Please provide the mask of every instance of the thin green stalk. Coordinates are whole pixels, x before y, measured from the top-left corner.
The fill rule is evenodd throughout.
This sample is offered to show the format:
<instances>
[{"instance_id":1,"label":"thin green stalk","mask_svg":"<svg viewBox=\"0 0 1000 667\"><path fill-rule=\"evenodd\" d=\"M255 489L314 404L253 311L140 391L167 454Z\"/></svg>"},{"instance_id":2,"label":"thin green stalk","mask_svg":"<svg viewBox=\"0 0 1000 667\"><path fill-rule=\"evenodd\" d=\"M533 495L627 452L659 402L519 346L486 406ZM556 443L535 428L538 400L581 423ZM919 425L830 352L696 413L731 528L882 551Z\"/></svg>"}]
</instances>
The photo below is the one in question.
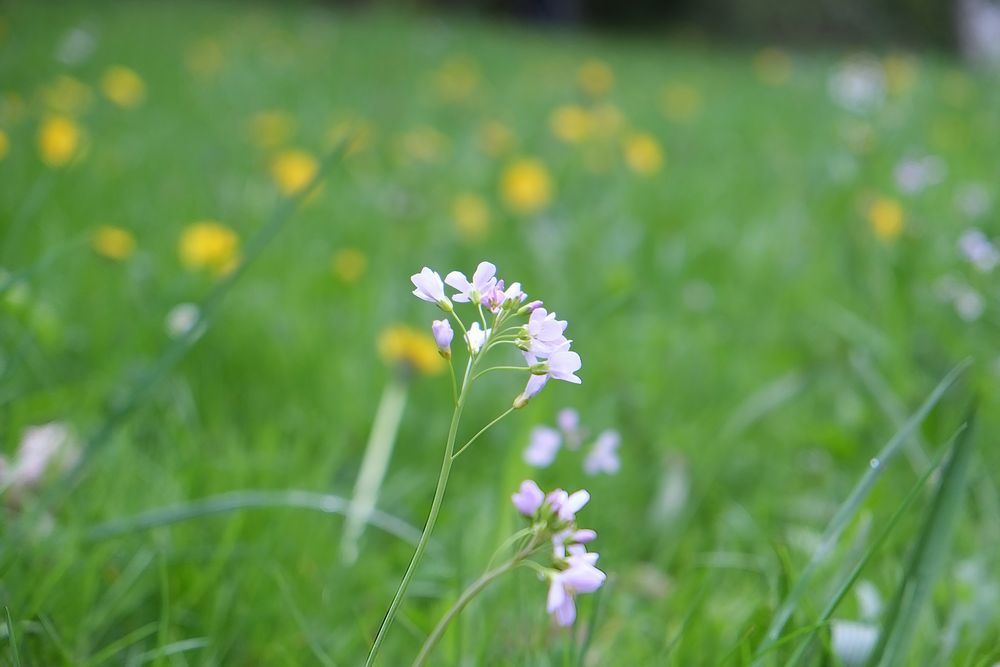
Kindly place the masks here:
<instances>
[{"instance_id":1,"label":"thin green stalk","mask_svg":"<svg viewBox=\"0 0 1000 667\"><path fill-rule=\"evenodd\" d=\"M509 560L496 568L486 572L466 588L458 599L439 621L424 643L418 655L413 663L413 667L421 667L425 665L431 653L447 629L449 625L461 612L470 601L496 579L510 571L531 554L537 546L537 540L532 540L527 546L516 554Z\"/></svg>"},{"instance_id":2,"label":"thin green stalk","mask_svg":"<svg viewBox=\"0 0 1000 667\"><path fill-rule=\"evenodd\" d=\"M404 597L417 566L422 558L441 507L448 480L453 459L454 446L460 419L471 384L470 380L475 364L474 360L470 359L463 378L462 387L450 424L443 460L432 504L424 528L413 555L378 631L365 664L368 667L373 665L379 649Z\"/></svg>"},{"instance_id":3,"label":"thin green stalk","mask_svg":"<svg viewBox=\"0 0 1000 667\"><path fill-rule=\"evenodd\" d=\"M452 396L453 400L453 405L457 405L458 399L457 380L454 368L453 360L451 356L449 356L448 361L449 372L451 381Z\"/></svg>"},{"instance_id":4,"label":"thin green stalk","mask_svg":"<svg viewBox=\"0 0 1000 667\"><path fill-rule=\"evenodd\" d=\"M511 371L526 371L531 370L526 366L494 366L481 371L474 376L473 379L477 379L482 376L492 371L508 370Z\"/></svg>"},{"instance_id":5,"label":"thin green stalk","mask_svg":"<svg viewBox=\"0 0 1000 667\"><path fill-rule=\"evenodd\" d=\"M453 454L452 459L457 459L476 439L490 428L512 412L515 408L512 406L494 419L485 426L471 438L460 448Z\"/></svg>"}]
</instances>

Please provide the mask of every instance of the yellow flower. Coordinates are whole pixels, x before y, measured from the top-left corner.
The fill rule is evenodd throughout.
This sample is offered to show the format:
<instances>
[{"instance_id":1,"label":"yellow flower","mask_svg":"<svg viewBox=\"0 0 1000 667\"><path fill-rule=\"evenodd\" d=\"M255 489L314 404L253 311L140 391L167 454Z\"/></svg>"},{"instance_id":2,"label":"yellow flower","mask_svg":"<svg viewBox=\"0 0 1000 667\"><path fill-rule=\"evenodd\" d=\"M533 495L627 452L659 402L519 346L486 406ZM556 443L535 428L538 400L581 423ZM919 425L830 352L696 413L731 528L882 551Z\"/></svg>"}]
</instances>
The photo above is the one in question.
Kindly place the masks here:
<instances>
[{"instance_id":1,"label":"yellow flower","mask_svg":"<svg viewBox=\"0 0 1000 667\"><path fill-rule=\"evenodd\" d=\"M198 78L209 79L221 72L224 64L224 56L221 46L214 40L206 38L191 45L186 51L186 64L190 72Z\"/></svg>"},{"instance_id":2,"label":"yellow flower","mask_svg":"<svg viewBox=\"0 0 1000 667\"><path fill-rule=\"evenodd\" d=\"M591 121L589 113L581 107L573 105L567 105L556 108L551 114L549 120L550 129L555 136L566 143L578 143L586 139L591 130Z\"/></svg>"},{"instance_id":3,"label":"yellow flower","mask_svg":"<svg viewBox=\"0 0 1000 667\"><path fill-rule=\"evenodd\" d=\"M883 67L886 85L889 95L898 96L909 92L916 82L918 75L917 62L913 56L899 53L887 55L883 62Z\"/></svg>"},{"instance_id":4,"label":"yellow flower","mask_svg":"<svg viewBox=\"0 0 1000 667\"><path fill-rule=\"evenodd\" d=\"M896 239L902 232L904 225L904 213L902 207L896 200L885 197L876 197L869 205L867 211L867 218L874 232L880 239L888 241Z\"/></svg>"},{"instance_id":5,"label":"yellow flower","mask_svg":"<svg viewBox=\"0 0 1000 667\"><path fill-rule=\"evenodd\" d=\"M26 105L24 99L17 93L13 91L5 91L0 99L0 123L8 124L12 125L21 121L25 114Z\"/></svg>"},{"instance_id":6,"label":"yellow flower","mask_svg":"<svg viewBox=\"0 0 1000 667\"><path fill-rule=\"evenodd\" d=\"M123 66L118 65L108 68L104 73L101 80L101 88L105 96L115 104L126 109L133 109L139 106L144 101L146 93L145 84L140 76L133 70Z\"/></svg>"},{"instance_id":7,"label":"yellow flower","mask_svg":"<svg viewBox=\"0 0 1000 667\"><path fill-rule=\"evenodd\" d=\"M624 154L627 165L635 172L644 175L653 174L661 168L663 160L662 151L659 144L653 136L647 133L636 132L627 136L624 143Z\"/></svg>"},{"instance_id":8,"label":"yellow flower","mask_svg":"<svg viewBox=\"0 0 1000 667\"><path fill-rule=\"evenodd\" d=\"M198 270L207 269L218 275L223 275L235 268L239 260L239 237L235 232L218 222L208 220L191 224L183 231L179 245L179 253L182 264L190 270Z\"/></svg>"},{"instance_id":9,"label":"yellow flower","mask_svg":"<svg viewBox=\"0 0 1000 667\"><path fill-rule=\"evenodd\" d=\"M391 365L401 367L407 371L414 371L427 375L437 374L444 369L445 362L438 352L437 346L432 336L428 333L402 324L390 326L381 333L378 340L378 346L379 352L385 362Z\"/></svg>"},{"instance_id":10,"label":"yellow flower","mask_svg":"<svg viewBox=\"0 0 1000 667\"><path fill-rule=\"evenodd\" d=\"M257 112L251 119L250 128L252 137L257 146L263 149L275 148L288 142L295 130L295 119L286 112L278 110Z\"/></svg>"},{"instance_id":11,"label":"yellow flower","mask_svg":"<svg viewBox=\"0 0 1000 667\"><path fill-rule=\"evenodd\" d=\"M451 211L454 224L459 233L466 239L470 241L480 241L485 238L488 233L490 220L490 211L485 201L480 197L472 193L463 193L456 196L452 202Z\"/></svg>"},{"instance_id":12,"label":"yellow flower","mask_svg":"<svg viewBox=\"0 0 1000 667\"><path fill-rule=\"evenodd\" d=\"M9 140L7 134L0 128L0 162L5 158L9 151Z\"/></svg>"},{"instance_id":13,"label":"yellow flower","mask_svg":"<svg viewBox=\"0 0 1000 667\"><path fill-rule=\"evenodd\" d=\"M702 96L698 89L686 83L674 83L667 86L662 96L662 109L668 119L677 123L685 123L694 119L700 112L702 105Z\"/></svg>"},{"instance_id":14,"label":"yellow flower","mask_svg":"<svg viewBox=\"0 0 1000 667\"><path fill-rule=\"evenodd\" d=\"M758 78L767 85L777 86L787 83L792 73L792 61L785 52L775 48L766 48L759 51L753 59L753 68Z\"/></svg>"},{"instance_id":15,"label":"yellow flower","mask_svg":"<svg viewBox=\"0 0 1000 667\"><path fill-rule=\"evenodd\" d=\"M488 121L479 128L478 139L478 143L481 150L488 155L494 157L498 157L510 151L514 145L514 136L511 130L503 124L497 121Z\"/></svg>"},{"instance_id":16,"label":"yellow flower","mask_svg":"<svg viewBox=\"0 0 1000 667\"><path fill-rule=\"evenodd\" d=\"M614 85L614 75L612 69L606 62L596 59L590 59L583 63L577 71L577 82L581 89L589 95L596 97L606 95Z\"/></svg>"},{"instance_id":17,"label":"yellow flower","mask_svg":"<svg viewBox=\"0 0 1000 667\"><path fill-rule=\"evenodd\" d=\"M434 163L442 159L447 148L447 139L442 133L430 126L421 126L405 132L399 140L399 146L404 158L417 162Z\"/></svg>"},{"instance_id":18,"label":"yellow flower","mask_svg":"<svg viewBox=\"0 0 1000 667\"><path fill-rule=\"evenodd\" d=\"M72 115L79 115L86 111L93 102L93 93L88 85L69 75L61 75L43 90L43 99L46 107L55 112Z\"/></svg>"},{"instance_id":19,"label":"yellow flower","mask_svg":"<svg viewBox=\"0 0 1000 667\"><path fill-rule=\"evenodd\" d=\"M290 196L296 194L305 188L313 181L319 166L317 160L309 153L299 150L287 150L279 154L272 163L271 168L272 177L283 195Z\"/></svg>"},{"instance_id":20,"label":"yellow flower","mask_svg":"<svg viewBox=\"0 0 1000 667\"><path fill-rule=\"evenodd\" d=\"M348 247L339 250L334 253L331 263L331 267L334 274L338 279L345 283L355 283L363 276L367 268L368 261L366 256L360 249Z\"/></svg>"},{"instance_id":21,"label":"yellow flower","mask_svg":"<svg viewBox=\"0 0 1000 667\"><path fill-rule=\"evenodd\" d=\"M40 128L38 136L39 149L43 162L50 167L62 167L69 163L77 154L80 146L82 135L80 127L70 118L63 116L49 116L43 122Z\"/></svg>"},{"instance_id":22,"label":"yellow flower","mask_svg":"<svg viewBox=\"0 0 1000 667\"><path fill-rule=\"evenodd\" d=\"M476 91L480 81L479 69L475 61L466 56L458 56L444 63L435 74L434 83L436 91L443 99L456 101L468 98Z\"/></svg>"},{"instance_id":23,"label":"yellow flower","mask_svg":"<svg viewBox=\"0 0 1000 667\"><path fill-rule=\"evenodd\" d=\"M506 168L502 175L501 182L501 194L507 205L518 213L527 214L539 211L548 204L552 196L552 185L548 170L541 161L531 158L522 158L515 161Z\"/></svg>"},{"instance_id":24,"label":"yellow flower","mask_svg":"<svg viewBox=\"0 0 1000 667\"><path fill-rule=\"evenodd\" d=\"M95 230L91 240L93 250L98 254L108 259L122 261L130 257L135 250L136 240L132 233L122 228L108 225L102 225Z\"/></svg>"}]
</instances>

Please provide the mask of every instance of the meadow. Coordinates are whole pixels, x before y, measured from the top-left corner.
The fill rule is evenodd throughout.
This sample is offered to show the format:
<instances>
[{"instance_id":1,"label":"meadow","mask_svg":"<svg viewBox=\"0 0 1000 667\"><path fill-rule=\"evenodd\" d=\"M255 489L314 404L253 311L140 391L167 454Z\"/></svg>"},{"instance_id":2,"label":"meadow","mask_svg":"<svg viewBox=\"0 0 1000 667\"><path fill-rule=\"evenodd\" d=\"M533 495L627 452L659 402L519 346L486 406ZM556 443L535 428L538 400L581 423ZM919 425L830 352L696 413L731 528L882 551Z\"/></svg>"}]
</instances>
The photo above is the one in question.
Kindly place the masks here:
<instances>
[{"instance_id":1,"label":"meadow","mask_svg":"<svg viewBox=\"0 0 1000 667\"><path fill-rule=\"evenodd\" d=\"M522 569L491 586L450 628L430 665L862 665L871 653L873 632L893 637L879 664L988 666L1000 661L1000 455L997 451L1000 304L991 234L1000 234L1000 91L995 76L967 69L950 55L887 50L867 53L718 44L695 35L600 35L447 16L325 9L310 3L11 3L0 7L0 355L0 607L0 663L14 665L361 665L427 516L448 428L451 381L429 335L433 309L413 297L409 277L425 266L466 272L488 259L569 321L582 385L554 384L487 432L454 464L443 512L377 664L407 665L442 613L521 522L509 499L522 480L592 493L580 520L598 532L605 587L581 599L574 629L556 628L545 611L545 583ZM398 413L398 435L372 518L346 559L344 518L378 411ZM620 433L620 470L588 475L585 448L561 450L552 465L536 469L523 458L534 428L554 425L565 408L577 410L587 443L607 428ZM67 450L29 485L13 476L27 428L54 423L66 429ZM500 372L484 378L468 402L461 430L468 438L518 396L524 380ZM784 609L778 642L767 638Z\"/></svg>"}]
</instances>

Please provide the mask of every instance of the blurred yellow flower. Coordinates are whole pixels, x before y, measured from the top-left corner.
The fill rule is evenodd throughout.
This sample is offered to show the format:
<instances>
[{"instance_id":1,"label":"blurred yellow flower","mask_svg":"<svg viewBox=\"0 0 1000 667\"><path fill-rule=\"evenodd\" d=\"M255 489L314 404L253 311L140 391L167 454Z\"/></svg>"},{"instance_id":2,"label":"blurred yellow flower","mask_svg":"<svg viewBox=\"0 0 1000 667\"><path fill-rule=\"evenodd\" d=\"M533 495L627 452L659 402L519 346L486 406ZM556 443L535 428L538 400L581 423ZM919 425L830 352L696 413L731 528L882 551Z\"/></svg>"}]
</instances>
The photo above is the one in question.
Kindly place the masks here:
<instances>
[{"instance_id":1,"label":"blurred yellow flower","mask_svg":"<svg viewBox=\"0 0 1000 667\"><path fill-rule=\"evenodd\" d=\"M46 107L52 111L70 115L79 115L86 111L93 103L93 93L88 85L69 75L60 75L53 82L43 89L43 100Z\"/></svg>"},{"instance_id":2,"label":"blurred yellow flower","mask_svg":"<svg viewBox=\"0 0 1000 667\"><path fill-rule=\"evenodd\" d=\"M519 213L528 214L539 211L548 204L552 196L552 187L550 175L544 164L539 160L532 158L522 158L513 162L504 170L501 180L501 196L509 207Z\"/></svg>"},{"instance_id":3,"label":"blurred yellow flower","mask_svg":"<svg viewBox=\"0 0 1000 667\"><path fill-rule=\"evenodd\" d=\"M467 56L457 56L444 63L437 71L434 78L434 84L437 92L443 99L455 101L469 98L476 90L480 81L479 69L475 61Z\"/></svg>"},{"instance_id":4,"label":"blurred yellow flower","mask_svg":"<svg viewBox=\"0 0 1000 667\"><path fill-rule=\"evenodd\" d=\"M360 249L348 247L337 250L334 254L331 261L331 268L336 278L345 283L355 283L363 276L367 268L368 262L366 255Z\"/></svg>"},{"instance_id":5,"label":"blurred yellow flower","mask_svg":"<svg viewBox=\"0 0 1000 667\"><path fill-rule=\"evenodd\" d=\"M445 361L440 355L435 341L429 333L401 324L388 327L380 335L378 341L379 352L384 361L388 364L427 375L437 374L445 368Z\"/></svg>"},{"instance_id":6,"label":"blurred yellow flower","mask_svg":"<svg viewBox=\"0 0 1000 667\"><path fill-rule=\"evenodd\" d=\"M129 258L134 252L136 245L136 240L132 233L122 228L103 224L96 229L91 239L92 248L98 254L108 259L122 261Z\"/></svg>"},{"instance_id":7,"label":"blurred yellow flower","mask_svg":"<svg viewBox=\"0 0 1000 667\"><path fill-rule=\"evenodd\" d=\"M26 105L23 97L16 92L12 91L5 91L0 99L0 123L8 124L12 125L22 120L25 114Z\"/></svg>"},{"instance_id":8,"label":"blurred yellow flower","mask_svg":"<svg viewBox=\"0 0 1000 667\"><path fill-rule=\"evenodd\" d=\"M578 143L586 139L590 132L591 126L591 120L588 111L576 105L565 105L554 109L549 118L550 129L557 138L568 143Z\"/></svg>"},{"instance_id":9,"label":"blurred yellow flower","mask_svg":"<svg viewBox=\"0 0 1000 667\"><path fill-rule=\"evenodd\" d=\"M661 168L663 161L662 151L656 139L648 133L636 132L628 135L624 142L624 154L627 165L635 172L644 175L653 174Z\"/></svg>"},{"instance_id":10,"label":"blurred yellow flower","mask_svg":"<svg viewBox=\"0 0 1000 667\"><path fill-rule=\"evenodd\" d=\"M755 55L753 61L753 68L758 78L767 85L778 86L787 83L791 76L792 70L792 62L790 58L784 51L774 48L764 48Z\"/></svg>"},{"instance_id":11,"label":"blurred yellow flower","mask_svg":"<svg viewBox=\"0 0 1000 667\"><path fill-rule=\"evenodd\" d=\"M590 113L590 122L591 130L594 135L607 138L617 135L625 125L625 117L621 110L616 106L609 103L596 106Z\"/></svg>"},{"instance_id":12,"label":"blurred yellow flower","mask_svg":"<svg viewBox=\"0 0 1000 667\"><path fill-rule=\"evenodd\" d=\"M123 66L117 65L109 68L104 72L101 81L101 88L105 96L115 104L122 108L133 109L139 106L144 101L146 93L145 84L141 77L133 70Z\"/></svg>"},{"instance_id":13,"label":"blurred yellow flower","mask_svg":"<svg viewBox=\"0 0 1000 667\"><path fill-rule=\"evenodd\" d=\"M273 161L271 165L272 176L281 193L287 196L297 194L312 182L317 172L319 164L313 156L303 150L288 150L280 153Z\"/></svg>"},{"instance_id":14,"label":"blurred yellow flower","mask_svg":"<svg viewBox=\"0 0 1000 667\"><path fill-rule=\"evenodd\" d=\"M0 162L5 158L9 151L9 140L7 134L0 128Z\"/></svg>"},{"instance_id":15,"label":"blurred yellow flower","mask_svg":"<svg viewBox=\"0 0 1000 667\"><path fill-rule=\"evenodd\" d=\"M257 112L251 119L250 128L252 139L257 146L263 149L272 149L287 143L295 131L295 120L288 112L277 110Z\"/></svg>"},{"instance_id":16,"label":"blurred yellow flower","mask_svg":"<svg viewBox=\"0 0 1000 667\"><path fill-rule=\"evenodd\" d=\"M207 220L194 223L186 227L181 236L179 244L179 254L182 264L190 270L199 270L206 269L218 275L224 275L235 268L239 260L239 237L234 231L215 221Z\"/></svg>"},{"instance_id":17,"label":"blurred yellow flower","mask_svg":"<svg viewBox=\"0 0 1000 667\"><path fill-rule=\"evenodd\" d=\"M486 237L489 231L490 211L485 201L477 195L472 193L461 193L453 199L451 209L453 222L460 235L470 241L480 241Z\"/></svg>"},{"instance_id":18,"label":"blurred yellow flower","mask_svg":"<svg viewBox=\"0 0 1000 667\"><path fill-rule=\"evenodd\" d=\"M356 118L352 117L340 120L333 124L325 134L325 142L328 149L332 149L344 141L348 141L344 154L349 157L357 155L368 149L374 142L376 133L374 124L363 118Z\"/></svg>"},{"instance_id":19,"label":"blurred yellow flower","mask_svg":"<svg viewBox=\"0 0 1000 667\"><path fill-rule=\"evenodd\" d=\"M417 162L433 163L439 161L443 158L448 146L447 137L431 126L420 126L406 132L399 138L399 146L404 158Z\"/></svg>"},{"instance_id":20,"label":"blurred yellow flower","mask_svg":"<svg viewBox=\"0 0 1000 667\"><path fill-rule=\"evenodd\" d=\"M478 143L481 150L492 157L498 157L510 151L514 146L514 136L511 130L505 125L497 121L488 121L479 128L478 139Z\"/></svg>"},{"instance_id":21,"label":"blurred yellow flower","mask_svg":"<svg viewBox=\"0 0 1000 667\"><path fill-rule=\"evenodd\" d=\"M581 65L577 72L577 82L581 89L589 95L596 97L606 95L612 89L614 82L614 75L610 66L604 61L597 59L589 59Z\"/></svg>"},{"instance_id":22,"label":"blurred yellow flower","mask_svg":"<svg viewBox=\"0 0 1000 667\"><path fill-rule=\"evenodd\" d=\"M189 71L198 78L209 79L221 72L224 64L224 56L221 46L215 41L207 37L194 43L187 49L185 61Z\"/></svg>"},{"instance_id":23,"label":"blurred yellow flower","mask_svg":"<svg viewBox=\"0 0 1000 667\"><path fill-rule=\"evenodd\" d=\"M685 123L691 121L700 113L702 105L702 97L700 91L692 85L684 83L672 83L665 88L662 98L662 108L665 115L669 120L678 123Z\"/></svg>"},{"instance_id":24,"label":"blurred yellow flower","mask_svg":"<svg viewBox=\"0 0 1000 667\"><path fill-rule=\"evenodd\" d=\"M52 115L43 120L38 136L39 149L43 162L50 167L61 167L66 165L77 155L82 137L82 132L78 124L68 117Z\"/></svg>"},{"instance_id":25,"label":"blurred yellow flower","mask_svg":"<svg viewBox=\"0 0 1000 667\"><path fill-rule=\"evenodd\" d=\"M916 83L918 76L918 68L916 59L911 55L899 53L894 53L885 57L883 61L883 67L887 91L892 96L902 95L910 91Z\"/></svg>"},{"instance_id":26,"label":"blurred yellow flower","mask_svg":"<svg viewBox=\"0 0 1000 667\"><path fill-rule=\"evenodd\" d=\"M869 205L867 211L867 218L874 232L880 239L888 241L896 239L901 234L904 224L904 213L902 207L896 200L886 197L876 197Z\"/></svg>"}]
</instances>

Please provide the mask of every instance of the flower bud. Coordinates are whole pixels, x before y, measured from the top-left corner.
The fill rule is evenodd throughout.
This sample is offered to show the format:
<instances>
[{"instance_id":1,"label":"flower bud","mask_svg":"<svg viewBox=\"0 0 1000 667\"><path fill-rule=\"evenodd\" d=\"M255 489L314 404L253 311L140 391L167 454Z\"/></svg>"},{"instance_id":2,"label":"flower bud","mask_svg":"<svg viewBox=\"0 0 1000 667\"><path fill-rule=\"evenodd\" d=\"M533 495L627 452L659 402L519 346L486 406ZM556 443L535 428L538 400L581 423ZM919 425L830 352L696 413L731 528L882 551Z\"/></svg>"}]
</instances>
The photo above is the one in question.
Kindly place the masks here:
<instances>
[{"instance_id":1,"label":"flower bud","mask_svg":"<svg viewBox=\"0 0 1000 667\"><path fill-rule=\"evenodd\" d=\"M454 333L449 321L445 320L434 320L432 324L432 332L439 351L440 355L446 359L451 359L451 353L450 347Z\"/></svg>"},{"instance_id":2,"label":"flower bud","mask_svg":"<svg viewBox=\"0 0 1000 667\"><path fill-rule=\"evenodd\" d=\"M524 305L516 312L520 315L528 314L539 308L543 305L543 301L539 300L534 300Z\"/></svg>"}]
</instances>

